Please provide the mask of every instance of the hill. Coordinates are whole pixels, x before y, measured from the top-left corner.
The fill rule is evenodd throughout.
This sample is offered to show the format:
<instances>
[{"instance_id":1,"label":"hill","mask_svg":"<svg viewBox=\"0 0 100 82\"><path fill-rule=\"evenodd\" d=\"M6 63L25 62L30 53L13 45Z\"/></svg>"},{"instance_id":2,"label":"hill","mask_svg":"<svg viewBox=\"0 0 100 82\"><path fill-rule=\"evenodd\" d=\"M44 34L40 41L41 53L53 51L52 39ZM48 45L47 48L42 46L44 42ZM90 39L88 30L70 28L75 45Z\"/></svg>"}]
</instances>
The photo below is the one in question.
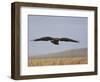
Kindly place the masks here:
<instances>
[{"instance_id":1,"label":"hill","mask_svg":"<svg viewBox=\"0 0 100 82\"><path fill-rule=\"evenodd\" d=\"M82 57L87 56L87 48L79 48L81 49L76 49L68 50L60 52L55 53L43 54L36 56L32 56L28 58L56 58L69 57Z\"/></svg>"}]
</instances>

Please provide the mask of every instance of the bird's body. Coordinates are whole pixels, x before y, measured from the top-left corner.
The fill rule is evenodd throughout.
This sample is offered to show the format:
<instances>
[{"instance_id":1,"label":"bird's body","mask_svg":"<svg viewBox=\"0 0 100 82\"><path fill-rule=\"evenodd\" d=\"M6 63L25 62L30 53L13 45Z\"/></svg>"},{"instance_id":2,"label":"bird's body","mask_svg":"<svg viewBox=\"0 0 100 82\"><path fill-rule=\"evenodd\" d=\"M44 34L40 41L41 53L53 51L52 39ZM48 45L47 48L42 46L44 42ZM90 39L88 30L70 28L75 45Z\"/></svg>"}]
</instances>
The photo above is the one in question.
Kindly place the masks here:
<instances>
[{"instance_id":1,"label":"bird's body","mask_svg":"<svg viewBox=\"0 0 100 82\"><path fill-rule=\"evenodd\" d=\"M59 40L55 39L56 40L51 40L51 44L52 43L56 45L59 45Z\"/></svg>"},{"instance_id":2,"label":"bird's body","mask_svg":"<svg viewBox=\"0 0 100 82\"><path fill-rule=\"evenodd\" d=\"M59 41L72 42L78 43L78 41L67 38L59 38L47 37L44 37L37 39L31 41L49 41L54 44L57 45L59 45Z\"/></svg>"}]
</instances>

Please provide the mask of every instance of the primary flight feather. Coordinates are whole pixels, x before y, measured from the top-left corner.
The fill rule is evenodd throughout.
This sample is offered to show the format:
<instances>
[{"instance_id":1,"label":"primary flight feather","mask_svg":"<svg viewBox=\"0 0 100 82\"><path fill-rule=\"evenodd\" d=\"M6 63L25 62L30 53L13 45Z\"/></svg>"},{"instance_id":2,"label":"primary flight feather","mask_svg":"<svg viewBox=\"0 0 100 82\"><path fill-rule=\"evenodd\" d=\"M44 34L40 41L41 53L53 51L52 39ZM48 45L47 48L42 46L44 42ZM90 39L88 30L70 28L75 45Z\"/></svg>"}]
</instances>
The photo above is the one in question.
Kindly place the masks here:
<instances>
[{"instance_id":1,"label":"primary flight feather","mask_svg":"<svg viewBox=\"0 0 100 82\"><path fill-rule=\"evenodd\" d=\"M39 38L31 41L52 41L50 42L56 45L59 45L59 41L72 42L78 43L78 41L68 38L59 38L47 37L43 37Z\"/></svg>"}]
</instances>

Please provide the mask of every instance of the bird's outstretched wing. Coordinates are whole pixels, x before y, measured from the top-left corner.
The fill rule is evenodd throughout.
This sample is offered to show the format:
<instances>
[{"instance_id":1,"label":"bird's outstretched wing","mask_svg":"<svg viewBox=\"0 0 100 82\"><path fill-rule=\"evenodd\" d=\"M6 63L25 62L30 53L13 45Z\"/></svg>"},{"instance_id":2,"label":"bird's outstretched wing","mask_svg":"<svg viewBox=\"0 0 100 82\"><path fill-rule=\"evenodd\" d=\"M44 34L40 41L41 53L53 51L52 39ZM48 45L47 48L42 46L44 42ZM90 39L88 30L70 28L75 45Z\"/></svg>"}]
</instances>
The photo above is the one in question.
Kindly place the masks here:
<instances>
[{"instance_id":1,"label":"bird's outstretched wing","mask_svg":"<svg viewBox=\"0 0 100 82\"><path fill-rule=\"evenodd\" d=\"M78 43L78 41L70 39L71 38L61 38L58 40L62 41L73 42Z\"/></svg>"},{"instance_id":2,"label":"bird's outstretched wing","mask_svg":"<svg viewBox=\"0 0 100 82\"><path fill-rule=\"evenodd\" d=\"M33 40L34 41L46 41L53 40L53 38L51 37L41 37L41 38Z\"/></svg>"}]
</instances>

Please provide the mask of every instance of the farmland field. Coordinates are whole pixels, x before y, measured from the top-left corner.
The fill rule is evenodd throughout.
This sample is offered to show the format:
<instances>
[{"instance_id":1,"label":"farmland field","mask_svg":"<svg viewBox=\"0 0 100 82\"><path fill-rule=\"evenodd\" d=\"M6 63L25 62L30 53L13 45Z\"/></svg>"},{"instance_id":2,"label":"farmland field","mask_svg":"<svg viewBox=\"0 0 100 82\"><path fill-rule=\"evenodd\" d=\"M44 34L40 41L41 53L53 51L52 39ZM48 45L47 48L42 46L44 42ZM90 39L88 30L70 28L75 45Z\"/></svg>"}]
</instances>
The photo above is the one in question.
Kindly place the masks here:
<instances>
[{"instance_id":1,"label":"farmland field","mask_svg":"<svg viewBox=\"0 0 100 82\"><path fill-rule=\"evenodd\" d=\"M88 62L87 49L85 48L83 49L78 49L72 50L61 52L57 53L59 52L50 54L37 57L29 57L28 60L28 66L41 66L56 65L64 65L79 64L87 64Z\"/></svg>"}]
</instances>

